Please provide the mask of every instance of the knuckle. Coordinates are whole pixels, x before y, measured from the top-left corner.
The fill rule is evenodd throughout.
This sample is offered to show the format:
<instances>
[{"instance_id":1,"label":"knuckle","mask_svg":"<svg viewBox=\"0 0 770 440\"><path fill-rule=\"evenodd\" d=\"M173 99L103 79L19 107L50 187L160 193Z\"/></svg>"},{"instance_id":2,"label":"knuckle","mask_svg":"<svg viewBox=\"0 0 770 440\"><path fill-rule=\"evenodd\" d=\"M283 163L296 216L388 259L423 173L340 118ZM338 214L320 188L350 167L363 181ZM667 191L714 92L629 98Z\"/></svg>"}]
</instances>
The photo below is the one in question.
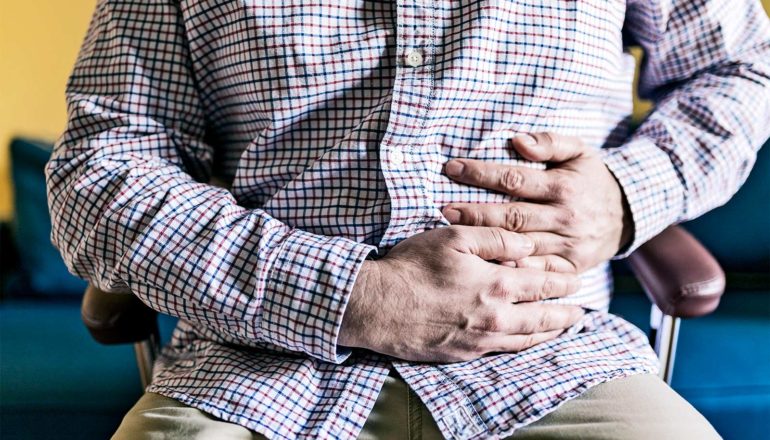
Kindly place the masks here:
<instances>
[{"instance_id":1,"label":"knuckle","mask_svg":"<svg viewBox=\"0 0 770 440\"><path fill-rule=\"evenodd\" d=\"M576 210L570 207L567 207L562 210L562 214L559 219L559 223L564 227L574 228L580 223L580 219Z\"/></svg>"},{"instance_id":2,"label":"knuckle","mask_svg":"<svg viewBox=\"0 0 770 440\"><path fill-rule=\"evenodd\" d=\"M460 227L452 225L444 228L442 228L444 234L447 241L454 242L461 241L463 237L463 231Z\"/></svg>"},{"instance_id":3,"label":"knuckle","mask_svg":"<svg viewBox=\"0 0 770 440\"><path fill-rule=\"evenodd\" d=\"M505 211L504 217L504 222L506 229L513 231L520 231L524 229L528 221L527 215L520 210L515 207L508 207Z\"/></svg>"},{"instance_id":4,"label":"knuckle","mask_svg":"<svg viewBox=\"0 0 770 440\"><path fill-rule=\"evenodd\" d=\"M530 334L535 332L537 323L533 320L531 319L526 319L521 323L520 328L520 332L524 334Z\"/></svg>"},{"instance_id":5,"label":"knuckle","mask_svg":"<svg viewBox=\"0 0 770 440\"><path fill-rule=\"evenodd\" d=\"M577 249L579 248L580 244L581 243L579 239L573 238L569 238L564 240L563 245L565 250L568 254L572 253Z\"/></svg>"},{"instance_id":6,"label":"knuckle","mask_svg":"<svg viewBox=\"0 0 770 440\"><path fill-rule=\"evenodd\" d=\"M552 132L543 132L542 135L544 142L545 142L552 146L558 146L559 138L559 137L556 133Z\"/></svg>"},{"instance_id":7,"label":"knuckle","mask_svg":"<svg viewBox=\"0 0 770 440\"><path fill-rule=\"evenodd\" d=\"M561 176L554 179L549 188L550 193L556 198L562 200L568 200L574 198L576 194L576 191L574 183L572 179L565 176Z\"/></svg>"},{"instance_id":8,"label":"knuckle","mask_svg":"<svg viewBox=\"0 0 770 440\"><path fill-rule=\"evenodd\" d=\"M559 265L555 259L549 257L545 259L544 266L544 270L548 272L558 272L559 270Z\"/></svg>"},{"instance_id":9,"label":"knuckle","mask_svg":"<svg viewBox=\"0 0 770 440\"><path fill-rule=\"evenodd\" d=\"M503 328L503 321L501 316L497 313L492 313L481 318L477 326L478 330L487 333L495 333L500 332Z\"/></svg>"},{"instance_id":10,"label":"knuckle","mask_svg":"<svg viewBox=\"0 0 770 440\"><path fill-rule=\"evenodd\" d=\"M496 242L494 243L502 244L504 241L503 233L503 229L498 227L489 227L488 230L492 237L492 239Z\"/></svg>"},{"instance_id":11,"label":"knuckle","mask_svg":"<svg viewBox=\"0 0 770 440\"><path fill-rule=\"evenodd\" d=\"M531 347L536 344L535 343L535 338L534 334L529 334L525 336L522 348L522 350Z\"/></svg>"},{"instance_id":12,"label":"knuckle","mask_svg":"<svg viewBox=\"0 0 770 440\"><path fill-rule=\"evenodd\" d=\"M502 253L507 253L508 247L508 242L506 239L506 235L504 235L508 232L504 229L499 227L492 227L488 229L492 237L493 241L497 246L499 248L504 252Z\"/></svg>"},{"instance_id":13,"label":"knuckle","mask_svg":"<svg viewBox=\"0 0 770 440\"><path fill-rule=\"evenodd\" d=\"M546 313L545 313L540 316L540 317L538 321L538 325L539 329L550 329L553 323L553 320L550 314Z\"/></svg>"},{"instance_id":14,"label":"knuckle","mask_svg":"<svg viewBox=\"0 0 770 440\"><path fill-rule=\"evenodd\" d=\"M546 240L542 237L529 235L529 237L532 241L534 246L534 250L533 255L541 255L545 253L548 248Z\"/></svg>"},{"instance_id":15,"label":"knuckle","mask_svg":"<svg viewBox=\"0 0 770 440\"><path fill-rule=\"evenodd\" d=\"M476 209L471 210L466 212L468 221L470 225L477 226L483 225L485 221L484 213L480 210Z\"/></svg>"},{"instance_id":16,"label":"knuckle","mask_svg":"<svg viewBox=\"0 0 770 440\"><path fill-rule=\"evenodd\" d=\"M523 187L524 183L524 179L523 175L512 168L507 168L501 173L500 180L500 184L503 189L507 191L514 192L519 191Z\"/></svg>"},{"instance_id":17,"label":"knuckle","mask_svg":"<svg viewBox=\"0 0 770 440\"><path fill-rule=\"evenodd\" d=\"M542 299L548 298L557 293L558 286L558 282L554 278L550 276L546 276L542 283L541 289Z\"/></svg>"},{"instance_id":18,"label":"knuckle","mask_svg":"<svg viewBox=\"0 0 770 440\"><path fill-rule=\"evenodd\" d=\"M497 279L492 281L489 285L489 290L487 296L492 299L501 299L509 297L508 290L505 285L501 280Z\"/></svg>"}]
</instances>

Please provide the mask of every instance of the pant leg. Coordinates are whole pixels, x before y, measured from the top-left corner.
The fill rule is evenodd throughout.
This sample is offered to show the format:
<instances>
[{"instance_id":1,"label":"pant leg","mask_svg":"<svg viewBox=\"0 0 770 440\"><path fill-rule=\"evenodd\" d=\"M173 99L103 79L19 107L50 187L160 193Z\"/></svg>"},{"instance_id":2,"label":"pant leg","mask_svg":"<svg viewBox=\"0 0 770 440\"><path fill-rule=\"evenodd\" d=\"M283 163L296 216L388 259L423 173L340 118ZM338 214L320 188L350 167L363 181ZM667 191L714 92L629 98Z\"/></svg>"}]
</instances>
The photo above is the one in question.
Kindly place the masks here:
<instances>
[{"instance_id":1,"label":"pant leg","mask_svg":"<svg viewBox=\"0 0 770 440\"><path fill-rule=\"evenodd\" d=\"M112 439L117 440L214 440L223 439L248 440L261 440L266 438L238 425L217 419L195 408L189 407L178 401L155 393L145 393L125 417ZM421 440L442 439L438 430L430 431L431 425L423 422L432 420L430 414L414 392L410 390L403 380L392 376L388 376L372 411L359 436L359 440ZM420 435L423 428L434 433L434 437Z\"/></svg>"},{"instance_id":2,"label":"pant leg","mask_svg":"<svg viewBox=\"0 0 770 440\"><path fill-rule=\"evenodd\" d=\"M444 440L428 409L419 398L396 373L392 373L386 380L373 409L359 435L358 440Z\"/></svg>"},{"instance_id":3,"label":"pant leg","mask_svg":"<svg viewBox=\"0 0 770 440\"><path fill-rule=\"evenodd\" d=\"M705 418L687 402L655 375L643 374L619 379L595 386L580 396L567 402L555 411L533 424L516 431L509 439L518 440L550 439L643 440L651 439L660 440L708 440L721 438Z\"/></svg>"},{"instance_id":4,"label":"pant leg","mask_svg":"<svg viewBox=\"0 0 770 440\"><path fill-rule=\"evenodd\" d=\"M567 402L551 413L531 425L521 428L507 439L511 440L581 439L592 440L712 440L721 438L706 419L686 401L655 375L641 374L613 380L593 387L578 397ZM419 436L408 439L436 440L442 438L439 428L424 406L420 403L424 415Z\"/></svg>"},{"instance_id":5,"label":"pant leg","mask_svg":"<svg viewBox=\"0 0 770 440\"><path fill-rule=\"evenodd\" d=\"M688 439L707 440L721 438L697 411L655 375L637 375L611 381L594 387L533 424L520 429L510 438L514 440L555 439L580 439L645 440ZM198 410L158 394L146 393L129 412L113 438L117 440L228 439L264 439L264 437L239 426L218 420ZM360 440L438 440L442 438L438 427L425 406L400 378L389 376L359 437Z\"/></svg>"},{"instance_id":6,"label":"pant leg","mask_svg":"<svg viewBox=\"0 0 770 440\"><path fill-rule=\"evenodd\" d=\"M217 419L195 408L189 407L178 401L155 393L145 393L127 414L111 440L181 440L185 439L194 440L262 440L266 438L243 427Z\"/></svg>"}]
</instances>

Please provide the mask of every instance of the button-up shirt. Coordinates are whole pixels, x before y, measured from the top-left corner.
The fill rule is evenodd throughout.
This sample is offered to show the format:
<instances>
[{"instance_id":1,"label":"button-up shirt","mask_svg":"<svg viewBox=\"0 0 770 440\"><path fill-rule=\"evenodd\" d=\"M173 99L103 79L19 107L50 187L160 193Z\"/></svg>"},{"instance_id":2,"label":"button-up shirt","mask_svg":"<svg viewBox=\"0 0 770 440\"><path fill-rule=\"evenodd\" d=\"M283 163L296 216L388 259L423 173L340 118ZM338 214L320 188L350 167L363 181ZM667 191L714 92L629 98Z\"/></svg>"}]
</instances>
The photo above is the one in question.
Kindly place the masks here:
<instances>
[{"instance_id":1,"label":"button-up shirt","mask_svg":"<svg viewBox=\"0 0 770 440\"><path fill-rule=\"evenodd\" d=\"M450 158L472 158L518 166L544 167L518 157L507 142L515 133L549 131L581 137L589 146L599 149L629 202L636 234L628 252L672 223L692 218L727 200L745 178L770 125L768 21L758 2L747 0L656 1L650 0L450 0L242 0L238 1L100 0L67 88L69 122L46 169L53 226L52 238L71 270L106 291L131 291L153 308L181 319L156 366L150 389L272 438L354 438L366 420L389 370L394 367L427 406L446 438L491 438L508 435L594 385L618 377L657 370L655 358L638 328L607 312L611 280L606 263L584 273L582 290L560 301L588 309L585 320L561 336L521 352L490 355L467 363L429 364L403 361L337 344L343 314L362 261L421 231L448 225L439 208L451 202L507 202L508 196L452 182L440 170ZM634 63L623 42L641 44L646 54L640 82L641 93L657 100L656 110L632 134L629 130ZM212 177L225 181L227 189L210 184Z\"/></svg>"}]
</instances>

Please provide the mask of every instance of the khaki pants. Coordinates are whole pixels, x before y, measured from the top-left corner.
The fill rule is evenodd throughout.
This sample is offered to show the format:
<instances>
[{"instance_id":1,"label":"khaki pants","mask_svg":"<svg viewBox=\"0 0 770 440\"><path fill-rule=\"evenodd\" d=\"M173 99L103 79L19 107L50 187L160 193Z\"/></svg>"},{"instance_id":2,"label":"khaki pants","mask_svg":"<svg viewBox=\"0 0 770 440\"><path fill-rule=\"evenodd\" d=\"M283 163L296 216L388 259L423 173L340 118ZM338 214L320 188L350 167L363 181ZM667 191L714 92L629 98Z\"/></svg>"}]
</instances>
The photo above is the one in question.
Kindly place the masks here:
<instances>
[{"instance_id":1,"label":"khaki pants","mask_svg":"<svg viewBox=\"0 0 770 440\"><path fill-rule=\"evenodd\" d=\"M705 440L720 438L708 422L689 404L654 375L636 375L597 385L533 424L516 431L511 439L574 439ZM262 439L266 438L242 427L216 419L196 409L186 406L175 400L156 394L146 393L125 417L113 439L121 440L218 439ZM389 376L358 439L430 440L443 438L425 406L401 378Z\"/></svg>"}]
</instances>

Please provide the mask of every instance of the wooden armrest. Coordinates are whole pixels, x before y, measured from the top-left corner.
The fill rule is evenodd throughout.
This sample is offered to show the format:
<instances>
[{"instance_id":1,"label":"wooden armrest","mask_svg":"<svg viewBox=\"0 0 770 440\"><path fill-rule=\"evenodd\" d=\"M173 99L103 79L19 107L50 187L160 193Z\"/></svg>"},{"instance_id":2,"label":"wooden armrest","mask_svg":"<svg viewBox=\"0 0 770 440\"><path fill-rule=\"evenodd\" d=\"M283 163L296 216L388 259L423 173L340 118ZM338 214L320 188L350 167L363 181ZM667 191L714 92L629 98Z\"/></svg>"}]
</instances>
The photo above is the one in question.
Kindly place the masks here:
<instances>
[{"instance_id":1,"label":"wooden armrest","mask_svg":"<svg viewBox=\"0 0 770 440\"><path fill-rule=\"evenodd\" d=\"M725 275L719 264L704 246L683 228L678 226L671 226L635 251L628 259L631 268L642 285L648 297L664 314L684 318L702 316L710 313L716 309L725 290Z\"/></svg>"}]
</instances>

